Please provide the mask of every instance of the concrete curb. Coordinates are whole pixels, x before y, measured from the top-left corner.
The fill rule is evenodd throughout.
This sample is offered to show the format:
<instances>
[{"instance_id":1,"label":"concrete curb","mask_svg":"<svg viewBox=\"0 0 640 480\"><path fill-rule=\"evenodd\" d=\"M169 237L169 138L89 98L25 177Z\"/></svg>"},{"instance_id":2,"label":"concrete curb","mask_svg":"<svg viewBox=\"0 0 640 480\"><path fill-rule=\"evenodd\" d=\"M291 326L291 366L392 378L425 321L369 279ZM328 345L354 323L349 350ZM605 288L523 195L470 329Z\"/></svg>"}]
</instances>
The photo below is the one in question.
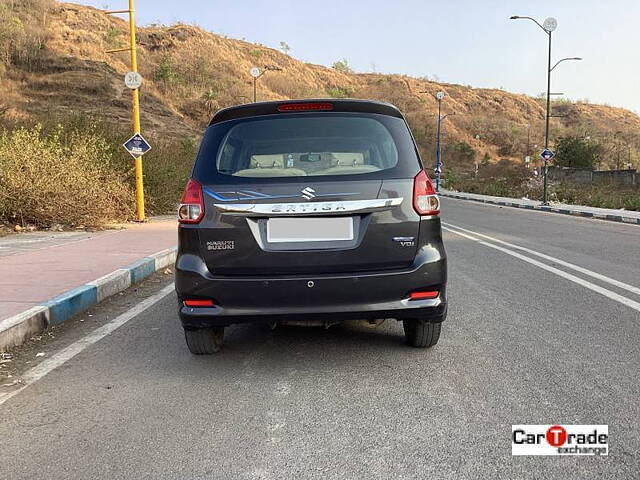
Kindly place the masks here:
<instances>
[{"instance_id":1,"label":"concrete curb","mask_svg":"<svg viewBox=\"0 0 640 480\"><path fill-rule=\"evenodd\" d=\"M583 217L640 225L640 218L628 217L616 214L608 214L569 209L564 206L564 208L549 206L525 204L514 201L495 200L489 197L481 198L470 197L464 193L440 192L440 196L491 204L533 210Z\"/></svg>"},{"instance_id":2,"label":"concrete curb","mask_svg":"<svg viewBox=\"0 0 640 480\"><path fill-rule=\"evenodd\" d=\"M128 266L117 270L94 281L70 290L39 305L17 315L0 321L0 351L5 351L10 348L20 345L30 338L46 329L51 325L56 325L64 322L109 297L124 290L137 283L154 273L174 263L176 258L177 247L173 247L142 259Z\"/></svg>"}]
</instances>

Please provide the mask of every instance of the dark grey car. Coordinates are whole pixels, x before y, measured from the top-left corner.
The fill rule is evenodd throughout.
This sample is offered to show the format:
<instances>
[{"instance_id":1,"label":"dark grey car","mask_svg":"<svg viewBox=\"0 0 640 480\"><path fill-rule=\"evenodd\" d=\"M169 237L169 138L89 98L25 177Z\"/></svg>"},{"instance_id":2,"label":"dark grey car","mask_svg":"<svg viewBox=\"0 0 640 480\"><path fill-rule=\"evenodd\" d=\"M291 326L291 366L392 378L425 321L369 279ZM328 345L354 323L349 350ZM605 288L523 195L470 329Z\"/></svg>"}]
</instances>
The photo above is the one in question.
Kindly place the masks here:
<instances>
[{"instance_id":1,"label":"dark grey car","mask_svg":"<svg viewBox=\"0 0 640 480\"><path fill-rule=\"evenodd\" d=\"M219 351L225 326L242 322L298 322L328 324L350 319L402 319L408 343L418 348L436 345L446 313L446 258L441 236L438 198L421 164L411 133L401 113L392 105L370 101L331 99L257 103L224 109L214 116L205 134L179 210L179 247L176 265L176 289L180 303L179 312L190 351L198 355Z\"/></svg>"}]
</instances>

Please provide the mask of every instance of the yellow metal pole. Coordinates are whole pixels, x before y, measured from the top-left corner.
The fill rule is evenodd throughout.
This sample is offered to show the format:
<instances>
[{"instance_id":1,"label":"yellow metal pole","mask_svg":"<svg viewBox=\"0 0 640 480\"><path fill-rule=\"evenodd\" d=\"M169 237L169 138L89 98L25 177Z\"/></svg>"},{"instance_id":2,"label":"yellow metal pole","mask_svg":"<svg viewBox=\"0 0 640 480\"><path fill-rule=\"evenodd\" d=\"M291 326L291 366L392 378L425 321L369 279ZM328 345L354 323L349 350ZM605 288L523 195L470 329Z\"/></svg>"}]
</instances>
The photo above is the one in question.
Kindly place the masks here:
<instances>
[{"instance_id":1,"label":"yellow metal pole","mask_svg":"<svg viewBox=\"0 0 640 480\"><path fill-rule=\"evenodd\" d=\"M136 210L137 220L141 222L145 220L144 192L143 173L143 165L142 156L138 156L135 160L136 199ZM129 0L129 17L130 39L131 71L137 72L136 30L134 12L134 0ZM132 123L134 134L141 134L140 120L139 97L139 89L132 89Z\"/></svg>"}]
</instances>

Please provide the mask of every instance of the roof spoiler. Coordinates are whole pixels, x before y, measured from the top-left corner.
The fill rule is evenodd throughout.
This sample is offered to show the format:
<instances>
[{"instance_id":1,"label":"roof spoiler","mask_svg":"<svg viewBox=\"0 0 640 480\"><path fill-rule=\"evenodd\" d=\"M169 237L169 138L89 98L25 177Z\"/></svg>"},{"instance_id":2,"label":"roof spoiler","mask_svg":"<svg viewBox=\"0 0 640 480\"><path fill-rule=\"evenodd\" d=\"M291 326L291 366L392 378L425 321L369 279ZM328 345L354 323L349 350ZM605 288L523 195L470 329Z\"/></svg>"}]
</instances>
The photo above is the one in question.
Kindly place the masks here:
<instances>
[{"instance_id":1,"label":"roof spoiler","mask_svg":"<svg viewBox=\"0 0 640 480\"><path fill-rule=\"evenodd\" d=\"M403 117L399 110L394 106L387 103L368 100L344 99L306 99L302 100L296 100L261 102L253 103L235 106L220 110L212 118L209 125L240 118L289 113L317 111L348 112L353 113L369 113L386 115L401 118ZM311 108L314 104L331 105L333 108ZM287 105L294 105L298 108L294 109L287 108ZM299 106L309 105L309 109L300 108Z\"/></svg>"}]
</instances>

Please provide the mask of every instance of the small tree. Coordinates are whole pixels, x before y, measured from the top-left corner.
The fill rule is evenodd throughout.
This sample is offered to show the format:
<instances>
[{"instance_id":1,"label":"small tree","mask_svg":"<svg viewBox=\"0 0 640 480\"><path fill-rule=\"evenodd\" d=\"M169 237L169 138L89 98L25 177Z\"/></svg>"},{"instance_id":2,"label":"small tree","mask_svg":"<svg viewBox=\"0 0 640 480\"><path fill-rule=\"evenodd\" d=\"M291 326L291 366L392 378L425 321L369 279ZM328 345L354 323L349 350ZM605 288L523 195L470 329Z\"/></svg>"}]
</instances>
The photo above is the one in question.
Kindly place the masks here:
<instances>
[{"instance_id":1,"label":"small tree","mask_svg":"<svg viewBox=\"0 0 640 480\"><path fill-rule=\"evenodd\" d=\"M12 55L20 43L24 40L25 30L22 21L12 13L11 9L6 5L0 5L0 67L10 64Z\"/></svg>"},{"instance_id":2,"label":"small tree","mask_svg":"<svg viewBox=\"0 0 640 480\"><path fill-rule=\"evenodd\" d=\"M603 148L599 143L576 136L566 136L559 139L557 146L557 151L555 159L556 165L564 167L579 168L587 168L592 169L599 163Z\"/></svg>"},{"instance_id":3,"label":"small tree","mask_svg":"<svg viewBox=\"0 0 640 480\"><path fill-rule=\"evenodd\" d=\"M204 92L202 96L203 103L208 115L211 115L218 107L218 99L219 91L215 88L210 88Z\"/></svg>"},{"instance_id":4,"label":"small tree","mask_svg":"<svg viewBox=\"0 0 640 480\"><path fill-rule=\"evenodd\" d=\"M332 68L343 73L353 73L353 69L349 66L348 60L344 59L343 60L337 61L332 64Z\"/></svg>"},{"instance_id":5,"label":"small tree","mask_svg":"<svg viewBox=\"0 0 640 480\"><path fill-rule=\"evenodd\" d=\"M291 49L287 42L284 41L280 41L279 43L280 45L280 49L284 54L288 54Z\"/></svg>"}]
</instances>

